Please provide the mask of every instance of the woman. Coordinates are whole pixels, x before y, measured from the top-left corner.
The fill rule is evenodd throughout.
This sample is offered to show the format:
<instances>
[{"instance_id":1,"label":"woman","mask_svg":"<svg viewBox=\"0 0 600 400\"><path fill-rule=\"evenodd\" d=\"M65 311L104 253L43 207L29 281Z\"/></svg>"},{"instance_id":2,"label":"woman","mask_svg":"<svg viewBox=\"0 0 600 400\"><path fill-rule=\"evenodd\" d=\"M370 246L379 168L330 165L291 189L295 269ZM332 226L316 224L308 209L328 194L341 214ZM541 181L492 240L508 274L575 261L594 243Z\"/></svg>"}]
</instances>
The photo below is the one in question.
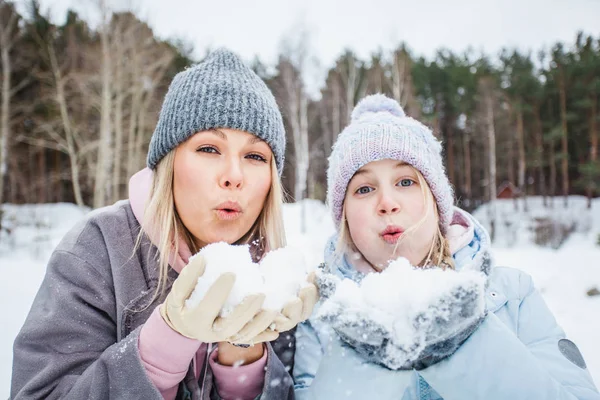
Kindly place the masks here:
<instances>
[{"instance_id":1,"label":"woman","mask_svg":"<svg viewBox=\"0 0 600 400\"><path fill-rule=\"evenodd\" d=\"M250 243L255 260L285 244L281 210L282 197L279 176L284 165L285 135L282 119L273 96L261 79L233 54L223 49L211 53L204 62L177 75L169 87L150 145L146 169L131 177L129 199L95 211L68 233L51 256L44 279L23 328L15 340L11 397L15 399L48 398L198 399L217 398L293 398L293 387L287 370L291 367L294 349L293 334L283 335L271 344L281 332L289 330L310 314L318 293L312 284L280 313L260 311L264 295L247 296L225 319L217 316L235 282L235 276L225 273L208 289L199 305L188 309L185 302L205 268L201 256L188 263L189 257L211 242Z\"/></svg>"}]
</instances>

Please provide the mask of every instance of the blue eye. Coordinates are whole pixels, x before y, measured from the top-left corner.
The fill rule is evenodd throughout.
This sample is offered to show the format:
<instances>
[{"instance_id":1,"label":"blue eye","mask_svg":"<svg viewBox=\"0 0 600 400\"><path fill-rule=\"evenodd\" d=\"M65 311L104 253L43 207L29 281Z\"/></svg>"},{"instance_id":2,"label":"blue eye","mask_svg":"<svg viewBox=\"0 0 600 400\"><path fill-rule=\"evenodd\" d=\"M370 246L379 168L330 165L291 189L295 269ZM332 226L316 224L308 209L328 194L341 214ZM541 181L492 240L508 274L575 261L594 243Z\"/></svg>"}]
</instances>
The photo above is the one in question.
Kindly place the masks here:
<instances>
[{"instance_id":1,"label":"blue eye","mask_svg":"<svg viewBox=\"0 0 600 400\"><path fill-rule=\"evenodd\" d=\"M216 148L212 146L205 146L200 148L196 150L199 152L209 153L218 154L218 152Z\"/></svg>"},{"instance_id":2,"label":"blue eye","mask_svg":"<svg viewBox=\"0 0 600 400\"><path fill-rule=\"evenodd\" d=\"M415 182L411 179L402 179L398 184L399 186L406 187L412 186Z\"/></svg>"},{"instance_id":3,"label":"blue eye","mask_svg":"<svg viewBox=\"0 0 600 400\"><path fill-rule=\"evenodd\" d=\"M365 186L358 188L355 192L355 193L360 194L366 194L370 193L373 189L373 188L366 186Z\"/></svg>"},{"instance_id":4,"label":"blue eye","mask_svg":"<svg viewBox=\"0 0 600 400\"><path fill-rule=\"evenodd\" d=\"M247 156L246 157L254 160L259 161L266 163L268 161L264 157L258 154L250 154Z\"/></svg>"}]
</instances>

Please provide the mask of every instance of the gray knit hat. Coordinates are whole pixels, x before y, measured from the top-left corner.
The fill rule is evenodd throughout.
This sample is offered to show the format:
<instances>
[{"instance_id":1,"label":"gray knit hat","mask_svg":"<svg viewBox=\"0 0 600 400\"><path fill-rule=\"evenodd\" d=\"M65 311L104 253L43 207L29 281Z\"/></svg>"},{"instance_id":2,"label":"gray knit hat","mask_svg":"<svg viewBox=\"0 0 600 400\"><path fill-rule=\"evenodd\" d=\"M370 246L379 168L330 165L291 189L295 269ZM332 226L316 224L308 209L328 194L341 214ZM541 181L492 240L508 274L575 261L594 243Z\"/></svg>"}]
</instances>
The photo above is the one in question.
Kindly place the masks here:
<instances>
[{"instance_id":1,"label":"gray knit hat","mask_svg":"<svg viewBox=\"0 0 600 400\"><path fill-rule=\"evenodd\" d=\"M151 139L146 165L152 170L167 153L198 132L214 128L229 128L249 132L264 140L270 147L274 155L279 175L283 170L286 139L282 117L273 95L261 78L242 62L238 56L226 49L218 49L208 55L203 62L176 75L171 84L164 100L157 125Z\"/></svg>"},{"instance_id":2,"label":"gray knit hat","mask_svg":"<svg viewBox=\"0 0 600 400\"><path fill-rule=\"evenodd\" d=\"M405 162L420 171L427 182L437 203L441 229L445 233L451 222L453 211L453 192L444 168L441 155L442 145L433 135L431 130L421 123L412 118L406 116L400 105L395 101L381 94L376 94L363 98L353 110L351 123L342 132L337 139L329 159L329 167L327 173L328 186L327 201L338 229L341 223L342 209L348 184L355 173L363 166L373 161L391 159Z\"/></svg>"}]
</instances>

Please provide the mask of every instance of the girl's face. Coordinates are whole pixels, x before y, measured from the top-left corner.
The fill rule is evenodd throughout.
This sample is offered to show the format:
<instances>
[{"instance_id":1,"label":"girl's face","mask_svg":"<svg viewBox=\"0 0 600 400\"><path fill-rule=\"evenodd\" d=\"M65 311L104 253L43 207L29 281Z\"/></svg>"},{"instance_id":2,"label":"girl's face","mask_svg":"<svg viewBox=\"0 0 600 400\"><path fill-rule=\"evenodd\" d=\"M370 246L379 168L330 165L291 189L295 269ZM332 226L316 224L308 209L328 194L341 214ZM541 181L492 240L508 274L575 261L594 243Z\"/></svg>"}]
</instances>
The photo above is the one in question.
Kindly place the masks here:
<instances>
[{"instance_id":1,"label":"girl's face","mask_svg":"<svg viewBox=\"0 0 600 400\"><path fill-rule=\"evenodd\" d=\"M433 200L427 201L420 186L417 174L411 166L395 160L387 159L368 163L356 172L348 185L345 201L345 213L351 239L362 256L377 270L385 269L389 262L401 256L406 258L414 265L419 265L430 251L437 229L438 222L435 213ZM403 233L425 218L417 229L406 234Z\"/></svg>"},{"instance_id":2,"label":"girl's face","mask_svg":"<svg viewBox=\"0 0 600 400\"><path fill-rule=\"evenodd\" d=\"M221 241L231 244L243 237L251 228L257 219L263 207L271 186L271 167L272 151L266 142L249 133L231 129L223 128L197 133L176 148L174 163L174 174L173 189L176 209L183 223L195 238L197 244L200 248L208 244Z\"/></svg>"}]
</instances>

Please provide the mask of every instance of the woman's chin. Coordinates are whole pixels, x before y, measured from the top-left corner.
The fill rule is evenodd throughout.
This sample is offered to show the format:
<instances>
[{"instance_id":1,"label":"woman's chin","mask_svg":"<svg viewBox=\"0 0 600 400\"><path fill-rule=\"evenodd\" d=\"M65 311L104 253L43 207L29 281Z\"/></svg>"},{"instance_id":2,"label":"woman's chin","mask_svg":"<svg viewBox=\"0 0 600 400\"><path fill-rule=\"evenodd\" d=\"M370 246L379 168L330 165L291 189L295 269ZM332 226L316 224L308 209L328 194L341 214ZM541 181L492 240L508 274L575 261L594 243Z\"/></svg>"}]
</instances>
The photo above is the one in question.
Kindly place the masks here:
<instances>
[{"instance_id":1,"label":"woman's chin","mask_svg":"<svg viewBox=\"0 0 600 400\"><path fill-rule=\"evenodd\" d=\"M214 243L223 242L230 244L234 244L244 236L240 235L228 233L224 233L222 234L212 235L208 237L197 239L202 244L206 245Z\"/></svg>"}]
</instances>

